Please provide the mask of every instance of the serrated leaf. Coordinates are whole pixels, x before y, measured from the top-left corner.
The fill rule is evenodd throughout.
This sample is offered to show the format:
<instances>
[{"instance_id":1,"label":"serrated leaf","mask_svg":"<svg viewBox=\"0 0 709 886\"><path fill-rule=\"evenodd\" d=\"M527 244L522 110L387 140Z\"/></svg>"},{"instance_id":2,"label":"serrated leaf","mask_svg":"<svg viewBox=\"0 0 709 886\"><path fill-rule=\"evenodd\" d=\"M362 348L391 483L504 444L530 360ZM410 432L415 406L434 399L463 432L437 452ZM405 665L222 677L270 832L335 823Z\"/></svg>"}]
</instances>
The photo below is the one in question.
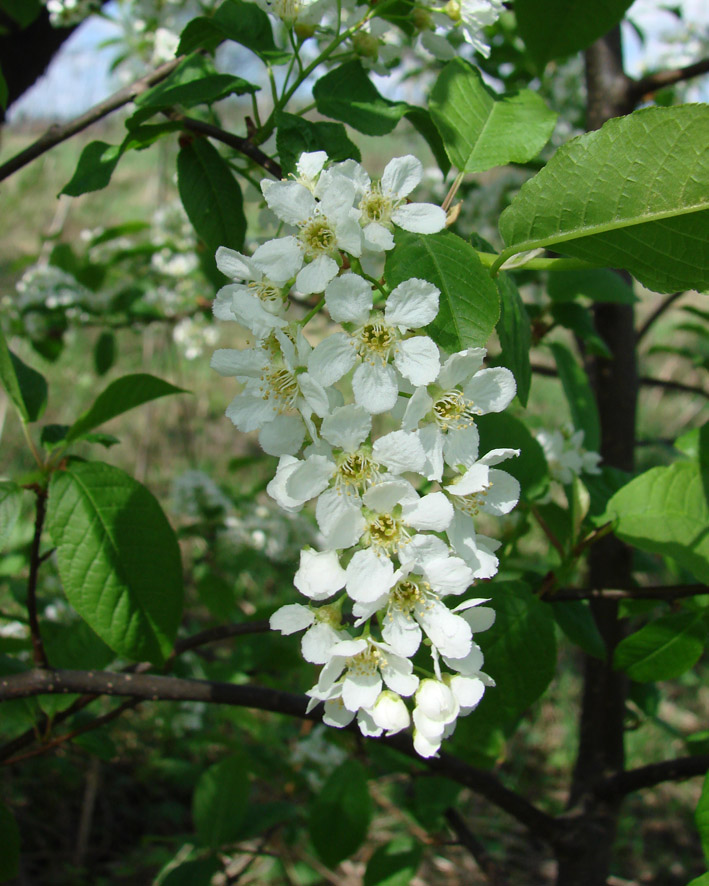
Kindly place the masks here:
<instances>
[{"instance_id":1,"label":"serrated leaf","mask_svg":"<svg viewBox=\"0 0 709 886\"><path fill-rule=\"evenodd\" d=\"M348 137L344 125L338 123L320 122L312 122L298 116L280 112L277 117L277 125L276 144L284 176L295 171L297 161L303 152L322 150L326 152L331 161L340 161L351 158L359 162L362 158L359 149Z\"/></svg>"},{"instance_id":2,"label":"serrated leaf","mask_svg":"<svg viewBox=\"0 0 709 886\"><path fill-rule=\"evenodd\" d=\"M47 517L48 530L57 549L58 569L67 598L76 611L111 649L127 658L162 663L172 647L182 612L183 586L180 552L176 537L156 499L145 487L119 469L100 462L71 462L66 470L54 473L50 484Z\"/></svg>"},{"instance_id":3,"label":"serrated leaf","mask_svg":"<svg viewBox=\"0 0 709 886\"><path fill-rule=\"evenodd\" d=\"M554 343L549 345L554 357L561 382L569 407L575 429L584 431L583 448L592 451L598 451L600 444L600 420L595 399L586 374L568 348L560 343Z\"/></svg>"},{"instance_id":4,"label":"serrated leaf","mask_svg":"<svg viewBox=\"0 0 709 886\"><path fill-rule=\"evenodd\" d=\"M96 399L88 411L81 415L69 429L66 435L66 442L69 443L84 436L93 429L115 417L147 402L172 394L185 393L184 389L179 388L150 374L138 373L121 377L110 384Z\"/></svg>"},{"instance_id":5,"label":"serrated leaf","mask_svg":"<svg viewBox=\"0 0 709 886\"><path fill-rule=\"evenodd\" d=\"M318 112L328 117L344 122L366 135L378 136L387 134L392 131L410 107L407 103L391 101L383 97L372 83L359 61L350 61L327 73L314 84L313 93Z\"/></svg>"},{"instance_id":6,"label":"serrated leaf","mask_svg":"<svg viewBox=\"0 0 709 886\"><path fill-rule=\"evenodd\" d=\"M669 108L649 107L609 121L599 130L577 137L564 145L538 174L526 182L500 218L499 229L507 246L501 255L500 263L514 254L544 246L601 266L627 269L646 287L661 292L709 288L709 151L709 105L682 105Z\"/></svg>"},{"instance_id":7,"label":"serrated leaf","mask_svg":"<svg viewBox=\"0 0 709 886\"><path fill-rule=\"evenodd\" d=\"M255 4L238 0L227 0L219 6L212 17L199 17L190 21L182 33L177 51L177 55L191 53L198 49L205 49L211 52L226 39L239 43L252 51L264 61L273 64L285 63L291 57L291 53L277 48L274 41L272 28L267 14Z\"/></svg>"},{"instance_id":8,"label":"serrated leaf","mask_svg":"<svg viewBox=\"0 0 709 886\"><path fill-rule=\"evenodd\" d=\"M448 175L451 165L446 153L442 138L432 119L430 112L427 109L411 106L404 116L424 139L428 145L444 177Z\"/></svg>"},{"instance_id":9,"label":"serrated leaf","mask_svg":"<svg viewBox=\"0 0 709 886\"><path fill-rule=\"evenodd\" d=\"M37 421L43 412L47 402L47 382L40 373L28 366L9 349L0 328L0 381L23 421L27 423Z\"/></svg>"},{"instance_id":10,"label":"serrated leaf","mask_svg":"<svg viewBox=\"0 0 709 886\"><path fill-rule=\"evenodd\" d=\"M517 478L520 482L522 499L531 500L542 497L547 492L549 485L549 471L542 447L530 432L522 421L506 413L481 415L475 419L480 435L480 453L483 454L491 450L501 448L520 449L520 455L509 459L498 465L498 468Z\"/></svg>"},{"instance_id":11,"label":"serrated leaf","mask_svg":"<svg viewBox=\"0 0 709 886\"><path fill-rule=\"evenodd\" d=\"M430 111L452 164L462 172L470 173L479 172L512 162L526 162L538 154L550 138L558 115L549 109L539 95L529 90L498 97L484 82L479 70L463 59L458 58L448 62L439 76L430 95Z\"/></svg>"},{"instance_id":12,"label":"serrated leaf","mask_svg":"<svg viewBox=\"0 0 709 886\"><path fill-rule=\"evenodd\" d=\"M651 469L637 477L613 495L608 504L608 513L616 518L615 534L622 540L647 552L673 557L682 566L691 572L700 582L709 583L709 506L700 463L689 461Z\"/></svg>"},{"instance_id":13,"label":"serrated leaf","mask_svg":"<svg viewBox=\"0 0 709 886\"><path fill-rule=\"evenodd\" d=\"M2 849L0 853L0 883L17 877L19 870L20 846L20 833L12 813L6 805L0 802L0 845Z\"/></svg>"},{"instance_id":14,"label":"serrated leaf","mask_svg":"<svg viewBox=\"0 0 709 886\"><path fill-rule=\"evenodd\" d=\"M363 886L408 886L415 877L421 862L422 852L422 846L409 840L403 840L382 845L373 853L368 862L363 881Z\"/></svg>"},{"instance_id":15,"label":"serrated leaf","mask_svg":"<svg viewBox=\"0 0 709 886\"><path fill-rule=\"evenodd\" d=\"M590 4L584 0L516 0L514 9L519 32L538 68L542 70L548 61L573 54L585 48L612 29L623 17L634 0L597 0Z\"/></svg>"},{"instance_id":16,"label":"serrated leaf","mask_svg":"<svg viewBox=\"0 0 709 886\"><path fill-rule=\"evenodd\" d=\"M387 254L385 273L387 284L392 288L407 279L415 276L429 281L440 289L439 314L426 330L439 345L450 353L470 347L485 346L499 318L499 298L496 286L471 245L451 232L443 231L429 236L397 230L395 236L396 247Z\"/></svg>"},{"instance_id":17,"label":"serrated leaf","mask_svg":"<svg viewBox=\"0 0 709 886\"><path fill-rule=\"evenodd\" d=\"M676 678L694 666L702 654L707 637L707 629L702 612L675 613L656 619L622 640L616 648L614 655L614 667L627 673L632 680L639 682L651 682Z\"/></svg>"},{"instance_id":18,"label":"serrated leaf","mask_svg":"<svg viewBox=\"0 0 709 886\"><path fill-rule=\"evenodd\" d=\"M572 301L581 295L595 302L632 303L639 301L622 276L608 269L602 268L583 270L553 271L548 272L547 293L554 302L565 302Z\"/></svg>"},{"instance_id":19,"label":"serrated leaf","mask_svg":"<svg viewBox=\"0 0 709 886\"><path fill-rule=\"evenodd\" d=\"M224 246L237 250L243 249L246 227L241 190L229 165L210 142L202 138L198 138L181 148L177 161L179 194L186 212L199 237L204 241L210 254L214 254L219 246Z\"/></svg>"},{"instance_id":20,"label":"serrated leaf","mask_svg":"<svg viewBox=\"0 0 709 886\"><path fill-rule=\"evenodd\" d=\"M250 789L250 785L246 758L240 755L234 755L223 760L208 769L199 779L193 795L192 812L198 838L202 844L216 849L237 839L247 811Z\"/></svg>"},{"instance_id":21,"label":"serrated leaf","mask_svg":"<svg viewBox=\"0 0 709 886\"><path fill-rule=\"evenodd\" d=\"M18 485L11 481L0 480L0 550L2 550L10 538L20 512L22 496L22 490Z\"/></svg>"},{"instance_id":22,"label":"serrated leaf","mask_svg":"<svg viewBox=\"0 0 709 886\"><path fill-rule=\"evenodd\" d=\"M371 803L367 783L367 772L357 760L347 760L335 770L310 805L309 826L310 837L319 855L328 867L333 868L356 851L366 838L371 817Z\"/></svg>"},{"instance_id":23,"label":"serrated leaf","mask_svg":"<svg viewBox=\"0 0 709 886\"><path fill-rule=\"evenodd\" d=\"M513 372L517 385L517 397L523 406L527 405L531 383L530 353L532 340L530 320L516 285L511 275L503 272L497 276L497 286L500 298L500 318L497 325L497 331L502 349L501 363Z\"/></svg>"}]
</instances>

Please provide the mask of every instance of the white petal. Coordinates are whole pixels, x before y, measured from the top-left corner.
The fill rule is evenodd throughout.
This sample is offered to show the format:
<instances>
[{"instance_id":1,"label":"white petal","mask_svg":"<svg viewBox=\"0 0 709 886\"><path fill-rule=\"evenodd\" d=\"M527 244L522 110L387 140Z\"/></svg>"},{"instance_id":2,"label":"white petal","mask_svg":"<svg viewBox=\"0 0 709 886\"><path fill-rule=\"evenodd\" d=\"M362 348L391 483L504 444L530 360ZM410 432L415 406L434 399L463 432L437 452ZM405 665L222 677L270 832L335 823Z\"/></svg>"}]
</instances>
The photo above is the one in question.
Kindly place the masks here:
<instances>
[{"instance_id":1,"label":"white petal","mask_svg":"<svg viewBox=\"0 0 709 886\"><path fill-rule=\"evenodd\" d=\"M275 407L258 395L242 392L233 399L227 408L225 414L241 432L247 433L259 429L276 417L277 413Z\"/></svg>"},{"instance_id":2,"label":"white petal","mask_svg":"<svg viewBox=\"0 0 709 886\"><path fill-rule=\"evenodd\" d=\"M392 214L392 222L407 231L425 234L430 234L438 232L444 229L446 224L446 213L441 207L428 203L411 203L398 207Z\"/></svg>"},{"instance_id":3,"label":"white petal","mask_svg":"<svg viewBox=\"0 0 709 886\"><path fill-rule=\"evenodd\" d=\"M412 673L413 666L410 660L394 654L385 655L385 663L380 666L381 673L387 687L401 696L408 697L415 693L419 685L419 678Z\"/></svg>"},{"instance_id":4,"label":"white petal","mask_svg":"<svg viewBox=\"0 0 709 886\"><path fill-rule=\"evenodd\" d=\"M220 245L216 252L215 258L218 269L224 274L234 280L257 281L261 279L261 273L251 259L232 249Z\"/></svg>"},{"instance_id":5,"label":"white petal","mask_svg":"<svg viewBox=\"0 0 709 886\"><path fill-rule=\"evenodd\" d=\"M437 756L441 743L441 739L430 739L422 732L415 727L413 734L413 745L415 750L418 755L426 759ZM426 36L429 32L425 32L422 36Z\"/></svg>"},{"instance_id":6,"label":"white petal","mask_svg":"<svg viewBox=\"0 0 709 886\"><path fill-rule=\"evenodd\" d=\"M346 587L348 596L355 601L365 603L375 600L390 590L394 583L394 571L392 563L387 557L378 557L370 547L356 552L345 570L347 578Z\"/></svg>"},{"instance_id":7,"label":"white petal","mask_svg":"<svg viewBox=\"0 0 709 886\"><path fill-rule=\"evenodd\" d=\"M268 187L262 187L262 191L269 207L281 220L292 225L296 225L306 220L316 210L316 202L312 194L303 184L293 181L280 181L278 182L269 182Z\"/></svg>"},{"instance_id":8,"label":"white petal","mask_svg":"<svg viewBox=\"0 0 709 886\"><path fill-rule=\"evenodd\" d=\"M431 283L425 280L417 278L410 278L397 286L389 295L385 309L385 317L388 323L414 329L425 326L432 322L438 312L440 291Z\"/></svg>"},{"instance_id":9,"label":"white petal","mask_svg":"<svg viewBox=\"0 0 709 886\"><path fill-rule=\"evenodd\" d=\"M401 697L389 690L384 690L380 695L371 710L372 719L381 729L386 730L386 735L392 735L410 726L410 716L407 708Z\"/></svg>"},{"instance_id":10,"label":"white petal","mask_svg":"<svg viewBox=\"0 0 709 886\"><path fill-rule=\"evenodd\" d=\"M420 568L430 560L448 557L449 548L444 541L434 535L415 534L399 552L399 557L402 565L412 569L416 566Z\"/></svg>"},{"instance_id":11,"label":"white petal","mask_svg":"<svg viewBox=\"0 0 709 886\"><path fill-rule=\"evenodd\" d=\"M360 731L364 737L379 737L383 731L382 727L378 726L369 712L362 708L357 713L357 720Z\"/></svg>"},{"instance_id":12,"label":"white petal","mask_svg":"<svg viewBox=\"0 0 709 886\"><path fill-rule=\"evenodd\" d=\"M324 706L323 721L326 725L337 728L343 728L351 723L354 718L355 713L346 709L340 697L335 699L326 701Z\"/></svg>"},{"instance_id":13,"label":"white petal","mask_svg":"<svg viewBox=\"0 0 709 886\"><path fill-rule=\"evenodd\" d=\"M283 284L295 276L303 264L303 254L296 238L292 236L269 240L257 248L253 256L253 263L274 283Z\"/></svg>"},{"instance_id":14,"label":"white petal","mask_svg":"<svg viewBox=\"0 0 709 886\"><path fill-rule=\"evenodd\" d=\"M382 636L397 654L409 658L415 654L421 644L422 634L419 625L407 614L393 608L385 617L382 629Z\"/></svg>"},{"instance_id":15,"label":"white petal","mask_svg":"<svg viewBox=\"0 0 709 886\"><path fill-rule=\"evenodd\" d=\"M363 236L361 227L355 218L346 219L337 225L337 247L355 257L361 256L363 248Z\"/></svg>"},{"instance_id":16,"label":"white petal","mask_svg":"<svg viewBox=\"0 0 709 886\"><path fill-rule=\"evenodd\" d=\"M417 432L426 456L426 460L422 473L427 479L441 481L444 468L443 452L444 446L444 435L435 424L431 424L420 428Z\"/></svg>"},{"instance_id":17,"label":"white petal","mask_svg":"<svg viewBox=\"0 0 709 886\"><path fill-rule=\"evenodd\" d=\"M435 492L424 496L417 503L404 504L402 508L402 516L406 524L420 530L444 531L448 526L453 518L453 507L443 492Z\"/></svg>"},{"instance_id":18,"label":"white petal","mask_svg":"<svg viewBox=\"0 0 709 886\"><path fill-rule=\"evenodd\" d=\"M329 283L338 273L339 267L336 261L328 256L320 255L310 263L306 265L298 272L295 283L297 290L304 295L323 292Z\"/></svg>"},{"instance_id":19,"label":"white petal","mask_svg":"<svg viewBox=\"0 0 709 886\"><path fill-rule=\"evenodd\" d=\"M243 326L253 332L256 338L260 340L266 338L274 328L281 328L287 325L286 320L277 313L267 310L259 298L246 291L243 287L239 287L240 291L233 294L231 302L231 311L235 320Z\"/></svg>"},{"instance_id":20,"label":"white petal","mask_svg":"<svg viewBox=\"0 0 709 886\"><path fill-rule=\"evenodd\" d=\"M400 430L392 432L377 439L374 443L372 453L374 460L385 465L391 473L396 474L408 471L420 472L425 462L425 454L422 446L416 434Z\"/></svg>"},{"instance_id":21,"label":"white petal","mask_svg":"<svg viewBox=\"0 0 709 886\"><path fill-rule=\"evenodd\" d=\"M382 684L381 678L378 672L368 673L350 669L345 676L342 689L342 700L347 710L356 711L362 708L372 708L381 690Z\"/></svg>"},{"instance_id":22,"label":"white petal","mask_svg":"<svg viewBox=\"0 0 709 886\"><path fill-rule=\"evenodd\" d=\"M380 414L391 410L395 406L398 396L398 388L395 371L390 365L362 363L355 371L352 381L353 393L357 404L363 407L373 414Z\"/></svg>"},{"instance_id":23,"label":"white petal","mask_svg":"<svg viewBox=\"0 0 709 886\"><path fill-rule=\"evenodd\" d=\"M516 478L506 472L492 468L489 473L490 490L481 507L485 512L500 516L508 513L518 504L520 493L520 485Z\"/></svg>"},{"instance_id":24,"label":"white petal","mask_svg":"<svg viewBox=\"0 0 709 886\"><path fill-rule=\"evenodd\" d=\"M452 722L458 715L459 705L450 688L438 680L430 679L423 679L416 694L416 707L427 719L443 725Z\"/></svg>"},{"instance_id":25,"label":"white petal","mask_svg":"<svg viewBox=\"0 0 709 886\"><path fill-rule=\"evenodd\" d=\"M326 305L332 319L337 323L352 322L360 325L366 322L373 305L373 296L371 284L355 273L349 272L332 280L327 287L325 293Z\"/></svg>"},{"instance_id":26,"label":"white petal","mask_svg":"<svg viewBox=\"0 0 709 886\"><path fill-rule=\"evenodd\" d=\"M408 155L401 157L393 158L385 167L381 181L382 192L400 198L408 196L421 181L423 174L423 167L420 161L413 155Z\"/></svg>"},{"instance_id":27,"label":"white petal","mask_svg":"<svg viewBox=\"0 0 709 886\"><path fill-rule=\"evenodd\" d=\"M442 657L447 666L456 671L467 676L477 676L484 663L484 659L481 648L473 641L470 652L463 658L456 659L445 656Z\"/></svg>"},{"instance_id":28,"label":"white petal","mask_svg":"<svg viewBox=\"0 0 709 886\"><path fill-rule=\"evenodd\" d=\"M373 222L366 225L363 229L363 234L364 248L372 252L382 252L387 251L393 248L395 244L394 238L391 232L381 224Z\"/></svg>"},{"instance_id":29,"label":"white petal","mask_svg":"<svg viewBox=\"0 0 709 886\"><path fill-rule=\"evenodd\" d=\"M327 154L323 151L316 151L314 152L305 152L301 154L299 159L296 164L296 168L300 176L306 179L313 179L318 176L327 160Z\"/></svg>"},{"instance_id":30,"label":"white petal","mask_svg":"<svg viewBox=\"0 0 709 886\"><path fill-rule=\"evenodd\" d=\"M366 491L363 496L364 503L370 508L380 513L388 513L398 504L402 502L415 503L419 501L419 497L414 488L409 482L403 479L385 481L377 484Z\"/></svg>"},{"instance_id":31,"label":"white petal","mask_svg":"<svg viewBox=\"0 0 709 886\"><path fill-rule=\"evenodd\" d=\"M444 596L449 594L458 595L463 593L473 583L473 572L460 557L446 557L428 560L423 565L423 570L427 579L437 593Z\"/></svg>"},{"instance_id":32,"label":"white petal","mask_svg":"<svg viewBox=\"0 0 709 886\"><path fill-rule=\"evenodd\" d=\"M476 413L483 414L502 411L509 405L516 393L516 383L513 375L510 371L502 366L478 371L464 388L465 398L474 401Z\"/></svg>"},{"instance_id":33,"label":"white petal","mask_svg":"<svg viewBox=\"0 0 709 886\"><path fill-rule=\"evenodd\" d=\"M350 336L342 332L330 335L317 345L310 356L308 363L308 369L311 375L325 387L332 385L345 375L355 364L357 358L353 342Z\"/></svg>"},{"instance_id":34,"label":"white petal","mask_svg":"<svg viewBox=\"0 0 709 886\"><path fill-rule=\"evenodd\" d=\"M317 496L327 488L336 468L334 462L325 456L315 454L310 456L291 473L286 485L286 491L289 496L295 499L306 501Z\"/></svg>"},{"instance_id":35,"label":"white petal","mask_svg":"<svg viewBox=\"0 0 709 886\"><path fill-rule=\"evenodd\" d=\"M439 373L440 365L438 348L428 336L420 335L398 342L394 360L395 366L403 376L417 386L426 385L434 381Z\"/></svg>"},{"instance_id":36,"label":"white petal","mask_svg":"<svg viewBox=\"0 0 709 886\"><path fill-rule=\"evenodd\" d=\"M341 174L336 168L324 171L320 176L315 193L320 201L320 210L325 216L339 221L348 214L354 203L356 190L354 182Z\"/></svg>"},{"instance_id":37,"label":"white petal","mask_svg":"<svg viewBox=\"0 0 709 886\"><path fill-rule=\"evenodd\" d=\"M233 376L239 378L253 377L257 379L268 364L268 357L263 349L257 348L250 349L219 349L214 352L209 365L221 375L226 377Z\"/></svg>"},{"instance_id":38,"label":"white petal","mask_svg":"<svg viewBox=\"0 0 709 886\"><path fill-rule=\"evenodd\" d=\"M330 403L328 395L322 384L310 374L306 372L298 374L298 384L301 392L310 410L320 417L323 417L329 413Z\"/></svg>"},{"instance_id":39,"label":"white petal","mask_svg":"<svg viewBox=\"0 0 709 886\"><path fill-rule=\"evenodd\" d=\"M315 617L312 611L307 607L300 604L289 604L282 607L272 614L269 620L270 629L279 631L284 635L289 635L302 630L314 624Z\"/></svg>"},{"instance_id":40,"label":"white petal","mask_svg":"<svg viewBox=\"0 0 709 886\"><path fill-rule=\"evenodd\" d=\"M471 648L472 638L472 632L466 621L461 617L452 613L444 604L439 601L416 608L416 617L431 641L441 654L457 658L461 658L468 654Z\"/></svg>"},{"instance_id":41,"label":"white petal","mask_svg":"<svg viewBox=\"0 0 709 886\"><path fill-rule=\"evenodd\" d=\"M267 486L267 493L278 503L280 507L289 512L296 512L302 508L303 501L298 499L294 499L286 493L287 481L291 473L301 464L300 460L288 455L284 455L280 459L276 474Z\"/></svg>"},{"instance_id":42,"label":"white petal","mask_svg":"<svg viewBox=\"0 0 709 886\"><path fill-rule=\"evenodd\" d=\"M299 568L294 577L294 586L307 598L319 601L327 599L344 587L346 576L345 572L340 566L336 553L330 550L321 552L317 552L306 548L301 551Z\"/></svg>"},{"instance_id":43,"label":"white petal","mask_svg":"<svg viewBox=\"0 0 709 886\"><path fill-rule=\"evenodd\" d=\"M438 381L439 385L446 390L454 388L468 380L480 369L487 352L485 348L471 348L452 354L443 364Z\"/></svg>"},{"instance_id":44,"label":"white petal","mask_svg":"<svg viewBox=\"0 0 709 886\"><path fill-rule=\"evenodd\" d=\"M494 465L513 457L517 457L521 454L519 449L513 449L501 448L497 449L491 450L479 459L480 463L490 466Z\"/></svg>"},{"instance_id":45,"label":"white petal","mask_svg":"<svg viewBox=\"0 0 709 886\"><path fill-rule=\"evenodd\" d=\"M480 678L457 675L451 678L450 682L450 686L460 705L461 709L461 714L470 712L476 707L482 698L485 690L485 685Z\"/></svg>"},{"instance_id":46,"label":"white petal","mask_svg":"<svg viewBox=\"0 0 709 886\"><path fill-rule=\"evenodd\" d=\"M486 631L494 624L496 616L495 610L490 607L481 606L467 610L460 613L470 626L473 634Z\"/></svg>"},{"instance_id":47,"label":"white petal","mask_svg":"<svg viewBox=\"0 0 709 886\"><path fill-rule=\"evenodd\" d=\"M461 475L452 483L445 487L449 492L455 495L462 496L480 492L489 485L489 475L490 469L485 465L478 462L465 472L465 474Z\"/></svg>"},{"instance_id":48,"label":"white petal","mask_svg":"<svg viewBox=\"0 0 709 886\"><path fill-rule=\"evenodd\" d=\"M278 415L262 428L259 435L259 443L267 454L278 457L285 455L293 455L301 449L305 436L305 427L300 417L288 415Z\"/></svg>"},{"instance_id":49,"label":"white petal","mask_svg":"<svg viewBox=\"0 0 709 886\"><path fill-rule=\"evenodd\" d=\"M455 468L461 465L465 468L471 468L477 460L479 449L479 433L475 424L460 430L448 429L443 446L443 458L448 465Z\"/></svg>"},{"instance_id":50,"label":"white petal","mask_svg":"<svg viewBox=\"0 0 709 886\"><path fill-rule=\"evenodd\" d=\"M352 404L348 404L334 410L324 418L321 428L321 436L334 446L349 452L354 452L368 436L371 430L372 424L371 415L363 407Z\"/></svg>"},{"instance_id":51,"label":"white petal","mask_svg":"<svg viewBox=\"0 0 709 886\"><path fill-rule=\"evenodd\" d=\"M339 639L339 633L326 623L319 623L313 625L302 638L301 645L301 650L304 660L314 664L326 664L330 659L330 650Z\"/></svg>"},{"instance_id":52,"label":"white petal","mask_svg":"<svg viewBox=\"0 0 709 886\"><path fill-rule=\"evenodd\" d=\"M406 408L402 422L402 427L406 430L414 430L432 407L433 401L429 395L425 387L418 387L407 402Z\"/></svg>"},{"instance_id":53,"label":"white petal","mask_svg":"<svg viewBox=\"0 0 709 886\"><path fill-rule=\"evenodd\" d=\"M364 531L365 523L360 507L354 505L349 497L344 495L337 490L328 490L319 497L316 507L316 517L319 527L325 538L328 547L334 549L344 549L355 545Z\"/></svg>"}]
</instances>

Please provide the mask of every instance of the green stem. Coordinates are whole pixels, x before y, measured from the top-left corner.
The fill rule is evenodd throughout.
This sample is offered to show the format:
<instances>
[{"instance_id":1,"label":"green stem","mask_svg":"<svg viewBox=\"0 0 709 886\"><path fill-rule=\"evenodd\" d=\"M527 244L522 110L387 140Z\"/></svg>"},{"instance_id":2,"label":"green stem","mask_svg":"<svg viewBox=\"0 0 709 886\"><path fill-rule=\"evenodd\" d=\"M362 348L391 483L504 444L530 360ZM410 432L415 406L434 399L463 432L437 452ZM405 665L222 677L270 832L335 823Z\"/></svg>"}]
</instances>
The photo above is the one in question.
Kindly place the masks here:
<instances>
[{"instance_id":1,"label":"green stem","mask_svg":"<svg viewBox=\"0 0 709 886\"><path fill-rule=\"evenodd\" d=\"M29 431L27 423L23 421L22 426L23 433L30 450L40 470L45 471L45 465L43 460L38 451Z\"/></svg>"},{"instance_id":2,"label":"green stem","mask_svg":"<svg viewBox=\"0 0 709 886\"><path fill-rule=\"evenodd\" d=\"M580 259L570 258L533 258L528 261L507 270L513 271L530 270L542 270L557 271L590 269L599 267ZM496 276L504 263L516 253L505 250L500 255L484 252L477 252L478 257L483 265L491 269L492 276Z\"/></svg>"},{"instance_id":3,"label":"green stem","mask_svg":"<svg viewBox=\"0 0 709 886\"><path fill-rule=\"evenodd\" d=\"M301 326L305 327L310 320L324 307L325 303L325 297L323 296L318 302L305 316L301 322Z\"/></svg>"}]
</instances>

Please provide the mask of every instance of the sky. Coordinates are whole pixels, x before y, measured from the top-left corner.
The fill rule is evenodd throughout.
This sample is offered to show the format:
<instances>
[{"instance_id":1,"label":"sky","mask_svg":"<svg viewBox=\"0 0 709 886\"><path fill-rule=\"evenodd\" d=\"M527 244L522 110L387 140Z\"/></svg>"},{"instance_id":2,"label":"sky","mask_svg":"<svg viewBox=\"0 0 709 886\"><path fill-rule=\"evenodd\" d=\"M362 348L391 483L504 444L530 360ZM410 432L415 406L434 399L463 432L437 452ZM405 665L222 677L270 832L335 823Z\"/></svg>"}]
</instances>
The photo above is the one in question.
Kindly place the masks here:
<instances>
[{"instance_id":1,"label":"sky","mask_svg":"<svg viewBox=\"0 0 709 886\"><path fill-rule=\"evenodd\" d=\"M109 71L116 51L115 47L100 47L104 41L120 34L119 28L102 18L93 15L65 43L45 75L10 109L9 122L20 122L24 119L50 118L62 120L77 116L115 91L122 85L116 74ZM680 32L683 26L672 13L662 8L658 0L636 0L628 15L645 34L644 45L631 25L624 23L623 30L626 69L631 76L637 76L650 69L671 64L681 66L697 60L699 48L693 44L668 46L665 37ZM682 7L686 21L695 22L699 31L709 32L709 4L704 0L675 0L674 5ZM709 100L709 84L706 77L691 98L695 100Z\"/></svg>"}]
</instances>

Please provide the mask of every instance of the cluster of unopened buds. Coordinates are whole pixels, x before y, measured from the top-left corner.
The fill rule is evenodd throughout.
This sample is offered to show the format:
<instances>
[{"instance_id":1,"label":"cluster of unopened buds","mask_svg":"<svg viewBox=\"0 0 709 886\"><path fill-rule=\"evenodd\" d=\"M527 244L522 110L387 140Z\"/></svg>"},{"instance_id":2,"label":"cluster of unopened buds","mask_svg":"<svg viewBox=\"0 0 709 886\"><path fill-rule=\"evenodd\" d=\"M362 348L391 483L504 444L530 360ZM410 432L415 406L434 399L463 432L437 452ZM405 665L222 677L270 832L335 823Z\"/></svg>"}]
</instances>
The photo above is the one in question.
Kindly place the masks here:
<instances>
[{"instance_id":1,"label":"cluster of unopened buds","mask_svg":"<svg viewBox=\"0 0 709 886\"><path fill-rule=\"evenodd\" d=\"M314 501L322 550L303 549L294 582L304 601L283 606L271 618L271 627L287 635L304 630L302 653L307 661L324 667L310 692L311 707L324 702L324 723L342 728L355 718L366 736L392 735L414 723L414 745L421 756L434 756L460 716L472 712L493 680L481 671L483 656L473 636L494 624L494 612L480 596L459 601L476 582L496 574L498 541L475 532L478 513L505 515L520 497L518 481L495 466L519 452L500 448L480 455L475 417L504 410L517 392L514 377L506 368L482 368L486 350L474 347L446 356L423 330L437 318L440 292L431 282L413 276L392 288L363 269L394 247L393 228L431 235L445 227L445 213L437 206L407 200L423 176L420 162L411 156L392 159L377 182L355 161L329 164L323 151L302 155L291 180L261 183L267 205L294 232L261 244L250 258L223 247L217 253L217 266L236 282L221 288L213 305L216 318L238 322L254 335L254 347L216 350L211 364L221 375L235 377L243 386L225 412L241 432L258 431L261 448L280 459L267 492L286 511L295 512ZM307 339L303 328L322 307L339 328L317 341ZM323 294L315 309L305 315L293 292L301 296Z\"/></svg>"}]
</instances>

